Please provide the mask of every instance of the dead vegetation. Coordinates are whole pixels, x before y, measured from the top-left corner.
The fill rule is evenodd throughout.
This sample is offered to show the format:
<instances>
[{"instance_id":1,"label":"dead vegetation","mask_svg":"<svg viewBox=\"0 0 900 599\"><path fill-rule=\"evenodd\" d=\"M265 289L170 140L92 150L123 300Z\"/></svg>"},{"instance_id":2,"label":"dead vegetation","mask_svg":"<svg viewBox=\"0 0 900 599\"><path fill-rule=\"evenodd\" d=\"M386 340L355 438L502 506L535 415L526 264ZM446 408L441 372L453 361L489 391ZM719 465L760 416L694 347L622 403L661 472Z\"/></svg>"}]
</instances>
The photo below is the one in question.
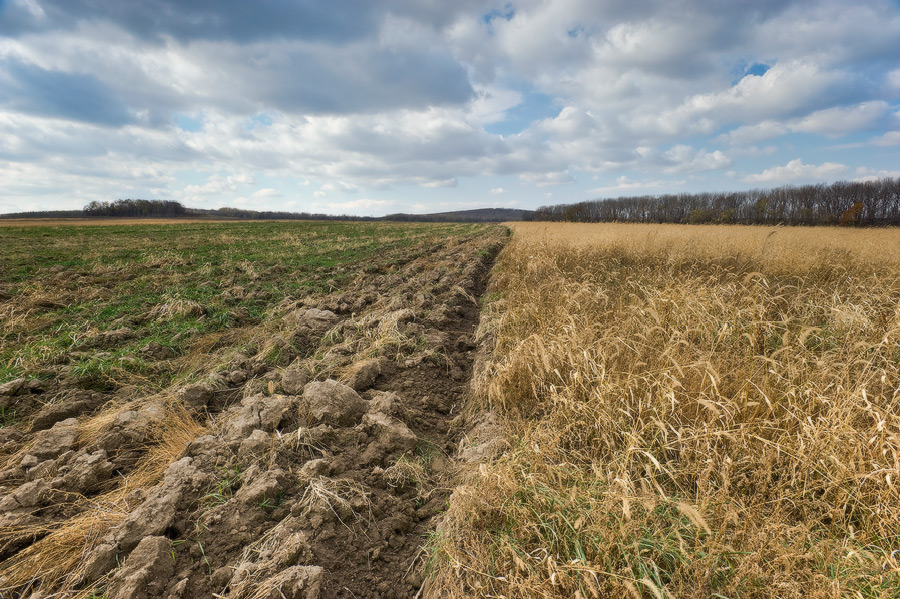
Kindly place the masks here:
<instances>
[{"instance_id":1,"label":"dead vegetation","mask_svg":"<svg viewBox=\"0 0 900 599\"><path fill-rule=\"evenodd\" d=\"M467 597L897 597L900 588L900 255L886 249L900 247L897 231L621 225L528 225L517 225L515 237L499 258L480 331L493 353L475 376L472 410L498 413L511 445L506 453L473 469L453 495L448 512L430 547L431 597Z\"/></svg>"}]
</instances>

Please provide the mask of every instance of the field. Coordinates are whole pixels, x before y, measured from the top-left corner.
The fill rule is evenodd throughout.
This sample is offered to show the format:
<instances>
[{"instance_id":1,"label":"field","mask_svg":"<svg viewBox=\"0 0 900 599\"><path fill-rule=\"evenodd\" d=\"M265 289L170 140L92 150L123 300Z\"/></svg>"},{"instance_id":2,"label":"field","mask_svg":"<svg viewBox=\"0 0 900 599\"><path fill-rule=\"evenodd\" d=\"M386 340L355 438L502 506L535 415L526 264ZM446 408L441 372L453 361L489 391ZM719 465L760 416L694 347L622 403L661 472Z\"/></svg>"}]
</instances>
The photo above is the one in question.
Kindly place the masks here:
<instances>
[{"instance_id":1,"label":"field","mask_svg":"<svg viewBox=\"0 0 900 599\"><path fill-rule=\"evenodd\" d=\"M277 222L273 223L141 223L98 227L68 226L3 227L0 235L0 597L314 597L408 597L420 590L423 538L448 495L451 455L462 430L452 423L471 371L479 296L493 257L506 240L506 230L496 226Z\"/></svg>"},{"instance_id":2,"label":"field","mask_svg":"<svg viewBox=\"0 0 900 599\"><path fill-rule=\"evenodd\" d=\"M507 445L464 477L430 546L431 590L443 597L900 597L900 234L895 230L632 225L552 225L514 224L515 236L498 257L478 335L492 353L476 370L469 413L484 414L505 433Z\"/></svg>"},{"instance_id":3,"label":"field","mask_svg":"<svg viewBox=\"0 0 900 599\"><path fill-rule=\"evenodd\" d=\"M160 598L505 597L647 598L900 597L900 232L890 229L519 223L501 226L326 222L142 222L127 225L0 227L0 597Z\"/></svg>"}]
</instances>

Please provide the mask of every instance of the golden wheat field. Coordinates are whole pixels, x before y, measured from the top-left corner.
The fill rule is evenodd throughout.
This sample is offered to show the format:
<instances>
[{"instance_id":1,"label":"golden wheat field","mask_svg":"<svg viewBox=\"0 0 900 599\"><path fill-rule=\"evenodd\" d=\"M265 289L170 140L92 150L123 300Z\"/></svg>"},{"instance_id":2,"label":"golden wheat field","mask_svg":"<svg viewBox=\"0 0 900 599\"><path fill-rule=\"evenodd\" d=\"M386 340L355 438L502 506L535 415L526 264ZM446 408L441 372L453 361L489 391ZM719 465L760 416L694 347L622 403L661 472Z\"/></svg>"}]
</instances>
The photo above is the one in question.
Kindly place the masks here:
<instances>
[{"instance_id":1,"label":"golden wheat field","mask_svg":"<svg viewBox=\"0 0 900 599\"><path fill-rule=\"evenodd\" d=\"M521 223L497 260L479 332L491 355L475 372L470 413L489 412L502 424L508 443L505 452L471 470L453 496L443 523L430 543L431 588L448 597L720 597L900 597L900 248L900 232L894 230L604 224Z\"/></svg>"}]
</instances>

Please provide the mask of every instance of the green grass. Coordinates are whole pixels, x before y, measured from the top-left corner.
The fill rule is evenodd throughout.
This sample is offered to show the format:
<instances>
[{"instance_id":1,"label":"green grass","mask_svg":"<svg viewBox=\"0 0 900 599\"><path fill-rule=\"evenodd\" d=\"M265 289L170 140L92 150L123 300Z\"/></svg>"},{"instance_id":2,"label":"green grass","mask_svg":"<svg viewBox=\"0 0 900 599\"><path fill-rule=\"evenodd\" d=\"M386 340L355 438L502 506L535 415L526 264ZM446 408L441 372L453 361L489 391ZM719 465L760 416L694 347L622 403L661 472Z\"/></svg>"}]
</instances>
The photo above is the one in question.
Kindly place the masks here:
<instances>
[{"instance_id":1,"label":"green grass","mask_svg":"<svg viewBox=\"0 0 900 599\"><path fill-rule=\"evenodd\" d=\"M189 352L193 339L262 320L275 305L315 294L338 292L362 273L387 273L414 258L430 254L448 238L468 238L484 230L483 226L394 223L296 222L232 222L106 226L41 226L0 228L2 268L0 278L0 383L25 375L53 377L59 364L67 364L88 389L111 390L118 380L139 380L150 387L164 388L177 373L141 358L141 348L152 341L173 349L178 356ZM99 333L129 327L135 336L110 348L90 347L90 340Z\"/></svg>"}]
</instances>

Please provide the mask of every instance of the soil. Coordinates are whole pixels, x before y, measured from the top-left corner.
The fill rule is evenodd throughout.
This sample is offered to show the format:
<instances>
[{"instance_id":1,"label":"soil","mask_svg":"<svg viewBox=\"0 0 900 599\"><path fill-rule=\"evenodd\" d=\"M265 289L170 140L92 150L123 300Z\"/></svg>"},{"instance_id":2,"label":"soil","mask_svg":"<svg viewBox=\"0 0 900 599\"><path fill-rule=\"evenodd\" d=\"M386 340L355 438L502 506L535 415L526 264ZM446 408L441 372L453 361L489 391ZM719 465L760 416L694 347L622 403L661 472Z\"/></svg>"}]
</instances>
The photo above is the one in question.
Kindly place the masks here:
<instances>
[{"instance_id":1,"label":"soil","mask_svg":"<svg viewBox=\"0 0 900 599\"><path fill-rule=\"evenodd\" d=\"M428 461L426 482L391 481L388 471L404 448L395 446L396 436L380 439L363 425L344 427L323 424L308 429L308 445L299 456L293 451L277 452L269 472L278 469L288 473L312 464L320 476L347 484L347 499L357 506L329 505L325 501L309 505L301 501L305 490L300 483L288 488L277 507L269 508L243 504L230 509L227 503L209 515L203 532L195 537L204 546L209 565L205 570L189 566L195 546L184 543L175 554L187 566L175 575L175 585L187 577L185 597L208 597L215 593L227 595L233 574L227 576L219 570L234 563L234 557L268 531L290 519L292 530L302 532L306 540L307 563L323 568L319 598L406 598L416 596L423 583L423 546L434 525L433 519L445 509L455 452L462 431L451 426L467 392L474 356L474 334L478 319L478 305L468 301L434 329L436 344L438 333L449 364L411 358L406 363L386 362L374 384L360 395L371 405L380 392L393 393L398 400L392 408L418 440L408 454ZM487 264L468 292L478 298L483 291ZM176 524L167 533L176 539L184 534ZM291 426L280 431L284 436L298 434ZM365 497L357 497L352 489L360 489ZM182 526L190 526L190 518L185 517Z\"/></svg>"},{"instance_id":2,"label":"soil","mask_svg":"<svg viewBox=\"0 0 900 599\"><path fill-rule=\"evenodd\" d=\"M15 387L18 406L33 406L32 427L0 428L0 444L11 458L0 475L0 527L37 533L2 535L0 545L0 592L25 597L78 596L186 598L302 597L306 599L415 597L423 589L426 541L448 501L463 429L458 418L473 369L480 297L502 239L497 235L488 244L483 236L448 244L441 256L414 256L406 263L362 273L348 289L286 305L277 323L261 323L284 364L276 369L256 358L236 355L229 366L203 383L184 387L175 401L133 399L134 389L105 394L54 389L72 397L66 406L40 410L39 390ZM157 483L127 495L128 512L117 524L88 540L74 574L54 588L39 577L14 586L8 576L34 543L52 532L53 524L80 514L86 504L65 500L72 491L87 499L108 491L113 477L129 480L152 444L154 431L177 407L205 427L175 458ZM83 424L92 413L99 429L87 435Z\"/></svg>"}]
</instances>

